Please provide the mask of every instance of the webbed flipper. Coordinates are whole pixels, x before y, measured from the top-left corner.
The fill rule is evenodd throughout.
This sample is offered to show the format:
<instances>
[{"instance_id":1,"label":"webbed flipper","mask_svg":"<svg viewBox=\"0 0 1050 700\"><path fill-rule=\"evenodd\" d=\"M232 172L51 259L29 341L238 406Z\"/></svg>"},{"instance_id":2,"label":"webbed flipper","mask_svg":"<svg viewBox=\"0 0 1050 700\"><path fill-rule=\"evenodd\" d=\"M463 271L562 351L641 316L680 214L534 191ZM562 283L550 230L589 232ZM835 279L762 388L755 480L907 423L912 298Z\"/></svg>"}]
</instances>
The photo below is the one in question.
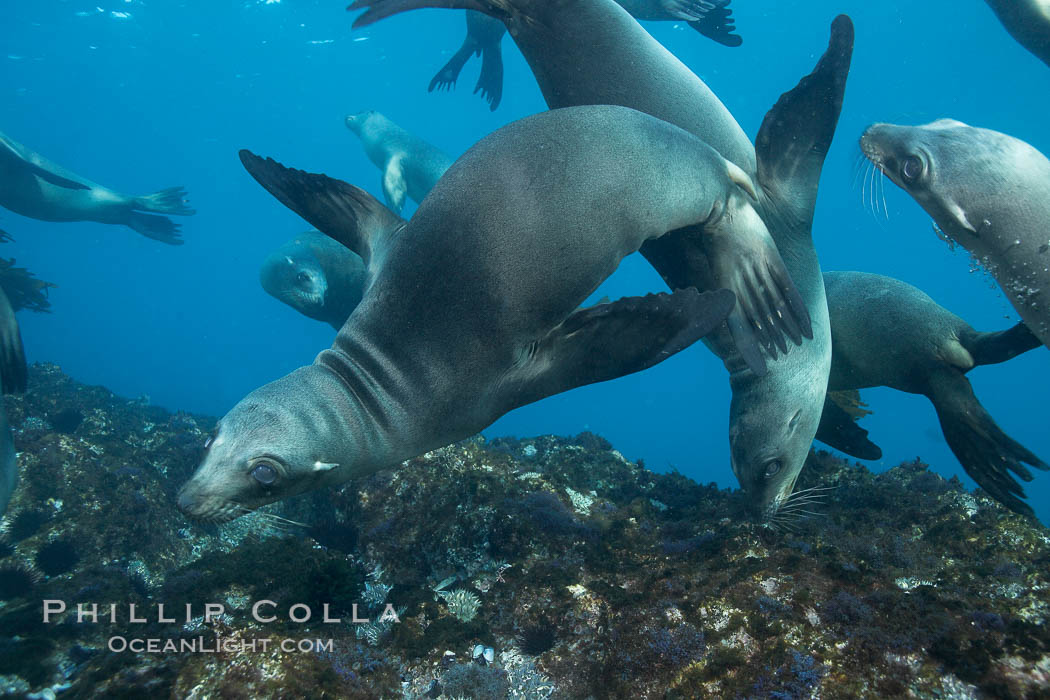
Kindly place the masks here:
<instances>
[{"instance_id":1,"label":"webbed flipper","mask_svg":"<svg viewBox=\"0 0 1050 700\"><path fill-rule=\"evenodd\" d=\"M245 168L261 185L281 202L316 228L360 256L367 267L371 265L372 255L382 238L400 229L405 222L366 191L337 179L321 174L314 174L287 167L270 158L264 159L242 149L239 156Z\"/></svg>"},{"instance_id":2,"label":"webbed flipper","mask_svg":"<svg viewBox=\"0 0 1050 700\"><path fill-rule=\"evenodd\" d=\"M473 94L480 93L489 105L490 111L495 111L501 102L503 82L503 67L501 45L497 43L494 45L485 47L482 51L482 66L478 81Z\"/></svg>"},{"instance_id":3,"label":"webbed flipper","mask_svg":"<svg viewBox=\"0 0 1050 700\"><path fill-rule=\"evenodd\" d=\"M673 292L626 298L577 310L523 354L513 375L507 379L507 411L580 386L612 379L646 369L681 351L720 326L735 303L734 295L726 289L702 293L693 288Z\"/></svg>"},{"instance_id":4,"label":"webbed flipper","mask_svg":"<svg viewBox=\"0 0 1050 700\"><path fill-rule=\"evenodd\" d=\"M882 458L882 450L868 438L868 431L858 424L854 415L835 400L830 393L825 399L823 412L816 436L817 440L854 458L866 460L877 460Z\"/></svg>"},{"instance_id":5,"label":"webbed flipper","mask_svg":"<svg viewBox=\"0 0 1050 700\"><path fill-rule=\"evenodd\" d=\"M428 86L428 92L432 92L436 89L449 90L454 88L463 67L475 52L476 48L473 41L468 37L460 48L432 79Z\"/></svg>"},{"instance_id":6,"label":"webbed flipper","mask_svg":"<svg viewBox=\"0 0 1050 700\"><path fill-rule=\"evenodd\" d=\"M407 194L407 185L404 172L404 155L398 154L392 156L387 162L383 172L382 187L387 206L395 213L399 215L403 208Z\"/></svg>"},{"instance_id":7,"label":"webbed flipper","mask_svg":"<svg viewBox=\"0 0 1050 700\"><path fill-rule=\"evenodd\" d=\"M700 5L714 5L693 21L689 21L689 26L704 36L718 43L728 47L739 47L743 42L742 38L736 33L735 23L729 4L729 0L701 0ZM692 4L696 5L696 0Z\"/></svg>"},{"instance_id":8,"label":"webbed flipper","mask_svg":"<svg viewBox=\"0 0 1050 700\"><path fill-rule=\"evenodd\" d=\"M959 339L970 353L976 365L984 365L1001 363L1034 349L1043 346L1042 341L1022 322L1004 331L984 333L976 333L973 338Z\"/></svg>"}]
</instances>

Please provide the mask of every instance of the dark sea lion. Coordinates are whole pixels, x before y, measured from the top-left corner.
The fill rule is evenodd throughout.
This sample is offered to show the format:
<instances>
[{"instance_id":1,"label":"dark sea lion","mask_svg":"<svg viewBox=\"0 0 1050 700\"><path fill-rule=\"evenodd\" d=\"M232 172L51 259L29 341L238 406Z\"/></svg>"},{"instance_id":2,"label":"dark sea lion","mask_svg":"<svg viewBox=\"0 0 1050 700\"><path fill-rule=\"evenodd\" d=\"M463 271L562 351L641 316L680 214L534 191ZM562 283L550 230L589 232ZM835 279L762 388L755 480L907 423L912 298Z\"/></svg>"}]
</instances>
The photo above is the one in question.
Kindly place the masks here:
<instances>
[{"instance_id":1,"label":"dark sea lion","mask_svg":"<svg viewBox=\"0 0 1050 700\"><path fill-rule=\"evenodd\" d=\"M144 213L191 215L196 212L186 205L186 192L180 187L166 189L152 194L135 197L113 191L79 176L51 162L0 133L0 205L18 214L39 220L60 222L83 221L125 225L148 238L171 244L182 244L178 228L169 218Z\"/></svg>"},{"instance_id":2,"label":"dark sea lion","mask_svg":"<svg viewBox=\"0 0 1050 700\"><path fill-rule=\"evenodd\" d=\"M382 172L382 188L387 204L398 214L403 208L406 195L419 204L446 170L451 166L453 159L436 147L399 126L378 112L372 110L345 117L346 126L359 137L369 158Z\"/></svg>"},{"instance_id":3,"label":"dark sea lion","mask_svg":"<svg viewBox=\"0 0 1050 700\"><path fill-rule=\"evenodd\" d=\"M994 277L1024 322L1045 345L1050 348L1050 160L1029 144L1000 132L971 127L957 121L944 119L917 127L876 124L865 130L860 142L864 154L897 185L909 193L935 221L941 233L964 248Z\"/></svg>"},{"instance_id":4,"label":"dark sea lion","mask_svg":"<svg viewBox=\"0 0 1050 700\"><path fill-rule=\"evenodd\" d=\"M454 88L463 67L473 55L482 56L482 66L474 93L480 93L493 111L498 108L502 94L503 68L501 44L506 28L499 19L474 10L466 10L466 36L460 48L433 78L428 87L428 91ZM728 7L730 0L615 0L636 19L643 20L684 22L701 34L725 46L734 47L742 45L742 39L736 34L731 11Z\"/></svg>"},{"instance_id":5,"label":"dark sea lion","mask_svg":"<svg viewBox=\"0 0 1050 700\"><path fill-rule=\"evenodd\" d=\"M1015 40L1050 67L1050 3L1046 0L985 0Z\"/></svg>"},{"instance_id":6,"label":"dark sea lion","mask_svg":"<svg viewBox=\"0 0 1050 700\"><path fill-rule=\"evenodd\" d=\"M27 378L27 366L19 326L13 309L6 295L0 289L0 394L25 393ZM0 516L5 512L18 481L18 471L16 454L5 409L0 405Z\"/></svg>"},{"instance_id":7,"label":"dark sea lion","mask_svg":"<svg viewBox=\"0 0 1050 700\"><path fill-rule=\"evenodd\" d=\"M360 257L328 236L316 231L309 231L295 237L269 255L260 269L260 283L267 293L310 318L328 323L337 330L342 327L351 312L361 300L367 276L365 266Z\"/></svg>"},{"instance_id":8,"label":"dark sea lion","mask_svg":"<svg viewBox=\"0 0 1050 700\"><path fill-rule=\"evenodd\" d=\"M1032 515L1032 509L1021 500L1025 494L1010 472L1029 482L1033 477L1024 464L1043 470L1050 469L1045 463L1002 431L978 400L965 374L976 366L1003 362L1042 344L1023 323L1001 332L979 332L914 286L892 278L861 272L828 272L824 274L832 329L833 355L828 391L839 392L883 386L927 397L935 407L945 439L967 473L992 496L1014 511ZM877 459L881 453L835 402L831 400L817 435L819 440L861 459Z\"/></svg>"},{"instance_id":9,"label":"dark sea lion","mask_svg":"<svg viewBox=\"0 0 1050 700\"><path fill-rule=\"evenodd\" d=\"M200 467L178 496L178 508L194 519L223 522L257 507L316 487L338 485L479 432L509 410L563 391L645 369L678 352L721 324L736 302L727 290L703 294L691 289L577 308L622 261L649 239L688 227L697 246L764 229L743 188L752 189L742 172L693 135L639 112L612 105L550 111L515 122L484 138L457 160L406 224L365 193L337 180L292 170L242 151L242 160L251 174L286 206L363 257L370 279L366 294L334 341L313 363L249 394L220 421L219 429Z\"/></svg>"},{"instance_id":10,"label":"dark sea lion","mask_svg":"<svg viewBox=\"0 0 1050 700\"><path fill-rule=\"evenodd\" d=\"M822 413L831 358L831 337L821 271L810 233L820 173L837 124L852 54L853 32L851 21L843 15L834 21L828 49L813 72L783 97L765 118L757 140L757 151L734 118L708 87L612 0L361 0L350 8L369 8L354 23L359 27L400 12L422 7L465 7L489 13L504 22L531 67L550 108L581 104L619 104L641 110L697 135L757 180L759 201L756 208L768 226L812 320L811 340L770 365L768 373L756 372L763 358L748 353L747 324L741 324L706 341L729 368L733 395L730 411L730 442L734 471L758 511L770 516L786 501L808 454ZM690 286L710 288L710 275L704 255L683 248L676 236L647 242L642 251L672 289ZM760 328L756 330L772 350L773 343Z\"/></svg>"}]
</instances>

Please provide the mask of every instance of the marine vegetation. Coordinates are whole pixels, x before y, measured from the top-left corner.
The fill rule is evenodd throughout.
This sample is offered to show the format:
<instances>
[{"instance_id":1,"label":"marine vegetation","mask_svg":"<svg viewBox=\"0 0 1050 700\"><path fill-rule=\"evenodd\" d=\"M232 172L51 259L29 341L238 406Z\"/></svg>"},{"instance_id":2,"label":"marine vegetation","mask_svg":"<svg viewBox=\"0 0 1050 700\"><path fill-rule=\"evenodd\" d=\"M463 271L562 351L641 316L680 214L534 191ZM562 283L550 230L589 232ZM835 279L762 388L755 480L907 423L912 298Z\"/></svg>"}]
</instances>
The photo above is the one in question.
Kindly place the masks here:
<instances>
[{"instance_id":1,"label":"marine vegetation","mask_svg":"<svg viewBox=\"0 0 1050 700\"><path fill-rule=\"evenodd\" d=\"M362 698L672 698L1045 697L1050 663L1050 538L1045 528L915 461L877 475L824 453L812 453L798 488L827 488L816 516L776 531L748 520L740 494L633 464L597 435L468 441L434 451L342 490L315 492L219 527L189 523L174 508L175 489L194 469L215 419L167 411L74 382L52 364L31 367L29 393L6 400L23 473L2 536L8 553L0 562L0 694L59 693L59 697ZM113 651L114 637L185 641L332 640L304 650L221 648L213 653ZM121 601L116 621L77 621L75 603ZM70 609L43 623L43 600L67 600ZM48 421L67 410L83 417L72 433ZM259 622L250 610L257 601L273 601L273 621ZM310 621L294 622L287 613L295 603L312 609ZM457 598L479 602L472 617L456 611ZM381 628L379 614L389 603L399 619ZM157 620L159 603L176 612L174 624ZM370 618L371 634L351 621L354 610ZM206 621L203 605L221 603L224 613ZM147 622L129 623L129 602ZM324 623L325 607L342 622Z\"/></svg>"}]
</instances>

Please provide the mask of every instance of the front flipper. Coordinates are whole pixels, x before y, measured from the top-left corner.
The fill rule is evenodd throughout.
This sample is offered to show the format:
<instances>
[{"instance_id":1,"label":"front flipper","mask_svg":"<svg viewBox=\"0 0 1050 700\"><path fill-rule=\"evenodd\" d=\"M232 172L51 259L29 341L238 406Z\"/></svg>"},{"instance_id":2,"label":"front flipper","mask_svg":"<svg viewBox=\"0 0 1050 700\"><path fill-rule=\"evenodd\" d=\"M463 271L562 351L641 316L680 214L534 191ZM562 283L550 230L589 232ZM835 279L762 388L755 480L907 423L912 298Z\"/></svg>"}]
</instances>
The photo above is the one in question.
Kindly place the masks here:
<instances>
[{"instance_id":1,"label":"front flipper","mask_svg":"<svg viewBox=\"0 0 1050 700\"><path fill-rule=\"evenodd\" d=\"M786 333L795 344L802 344L803 337L813 339L811 319L801 296L790 276L765 224L751 205L740 196L733 196L727 203L727 209L718 222L705 226L703 242L716 288L728 288L737 295L738 309L730 319L730 329L739 352L755 370L753 345L756 341L764 346L772 358L776 359L778 348L781 353L787 353Z\"/></svg>"},{"instance_id":2,"label":"front flipper","mask_svg":"<svg viewBox=\"0 0 1050 700\"><path fill-rule=\"evenodd\" d=\"M395 213L399 215L403 208L407 194L407 186L404 173L404 156L399 154L391 157L387 162L383 172L382 187L387 206Z\"/></svg>"},{"instance_id":3,"label":"front flipper","mask_svg":"<svg viewBox=\"0 0 1050 700\"><path fill-rule=\"evenodd\" d=\"M701 294L694 287L673 292L626 298L577 310L545 337L524 352L515 369L507 379L507 411L577 387L612 379L646 369L681 351L719 327L735 303L734 294L724 289Z\"/></svg>"},{"instance_id":4,"label":"front flipper","mask_svg":"<svg viewBox=\"0 0 1050 700\"><path fill-rule=\"evenodd\" d=\"M373 254L382 239L400 229L405 222L367 192L350 184L322 174L314 174L286 167L270 158L264 159L242 149L239 156L245 168L261 185L286 206L319 230L360 256L367 267L371 266Z\"/></svg>"},{"instance_id":5,"label":"front flipper","mask_svg":"<svg viewBox=\"0 0 1050 700\"><path fill-rule=\"evenodd\" d=\"M868 438L868 431L859 425L853 415L840 405L829 393L824 402L824 408L816 435L816 439L837 450L858 459L869 460L877 460L882 458L882 450Z\"/></svg>"},{"instance_id":6,"label":"front flipper","mask_svg":"<svg viewBox=\"0 0 1050 700\"><path fill-rule=\"evenodd\" d=\"M713 8L707 9L698 19L689 22L689 26L704 36L718 43L728 47L738 47L744 42L739 35L734 33L736 31L732 11L728 8L729 0L714 0L710 3L702 2L700 4L714 4ZM695 0L688 4L697 4Z\"/></svg>"}]
</instances>

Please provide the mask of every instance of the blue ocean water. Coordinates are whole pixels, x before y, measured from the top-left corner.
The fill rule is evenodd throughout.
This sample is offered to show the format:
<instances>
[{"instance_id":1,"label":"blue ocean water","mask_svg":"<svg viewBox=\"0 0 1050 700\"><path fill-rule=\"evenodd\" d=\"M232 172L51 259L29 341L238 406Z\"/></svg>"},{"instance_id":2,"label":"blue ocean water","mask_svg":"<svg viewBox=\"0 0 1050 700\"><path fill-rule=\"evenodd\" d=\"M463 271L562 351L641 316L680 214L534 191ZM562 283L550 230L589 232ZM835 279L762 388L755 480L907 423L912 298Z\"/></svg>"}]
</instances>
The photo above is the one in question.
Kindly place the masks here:
<instances>
[{"instance_id":1,"label":"blue ocean water","mask_svg":"<svg viewBox=\"0 0 1050 700\"><path fill-rule=\"evenodd\" d=\"M328 326L301 317L266 295L258 284L258 267L268 252L308 226L259 187L241 168L235 153L245 147L303 169L327 173L379 193L379 175L343 122L344 114L374 108L453 155L509 121L546 109L529 69L509 39L504 39L505 81L503 104L494 114L471 91L480 64L468 64L454 93L426 94L427 82L463 40L463 14L438 10L410 13L355 33L341 0L96 2L41 0L5 6L0 61L0 131L81 175L127 193L142 194L173 185L186 185L198 215L181 220L186 245L174 249L119 227L87 223L51 224L0 211L0 225L17 239L0 251L59 287L51 291L53 314L20 314L29 361L54 361L78 379L171 408L221 415L253 388L311 361L333 338ZM864 206L855 166L859 133L874 120L916 124L946 116L1012 134L1050 153L1042 117L1050 101L1048 69L1013 41L981 0L779 3L733 0L743 47L729 50L669 22L645 26L711 86L753 138L768 107L812 67L826 46L829 23L837 13L848 13L857 24L856 52L838 135L824 170L814 235L824 269L875 271L911 282L982 330L1006 328L1017 316L987 274L972 272L965 252L952 253L933 233L928 216L905 194L886 182L886 215ZM728 384L720 363L699 344L647 372L564 394L511 413L486 431L487 435L595 432L656 470L675 468L698 480L733 487L727 440ZM1007 433L1047 459L1046 406L1048 355L1040 348L1004 365L976 369L970 376L979 397ZM863 393L875 413L864 422L885 454L876 469L919 457L943 474L962 474L927 399L882 389ZM629 259L597 294L613 297L663 289L658 276L638 257ZM1050 514L1050 474L1038 474L1027 491L1044 522Z\"/></svg>"}]
</instances>

